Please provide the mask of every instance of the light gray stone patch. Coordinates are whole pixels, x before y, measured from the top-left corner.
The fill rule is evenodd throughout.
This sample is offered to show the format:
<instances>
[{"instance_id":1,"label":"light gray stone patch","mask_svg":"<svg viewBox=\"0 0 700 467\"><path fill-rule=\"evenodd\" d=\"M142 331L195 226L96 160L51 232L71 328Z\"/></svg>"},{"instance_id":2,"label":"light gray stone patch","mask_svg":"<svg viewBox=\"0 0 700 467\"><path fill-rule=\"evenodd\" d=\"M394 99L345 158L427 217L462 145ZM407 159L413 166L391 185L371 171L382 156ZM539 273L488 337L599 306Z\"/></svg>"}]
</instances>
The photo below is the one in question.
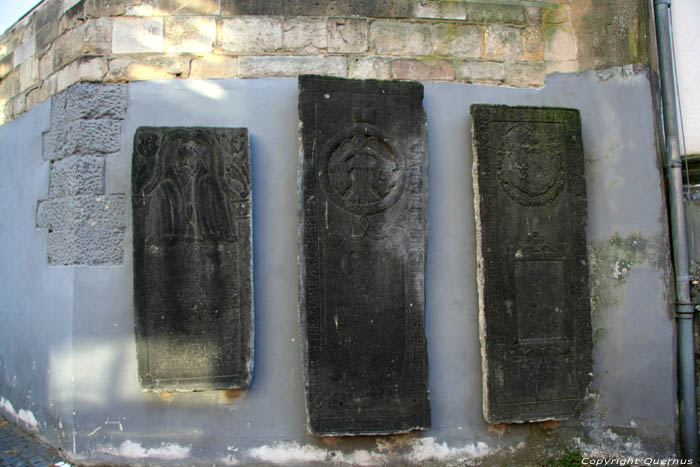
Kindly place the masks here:
<instances>
[{"instance_id":1,"label":"light gray stone patch","mask_svg":"<svg viewBox=\"0 0 700 467\"><path fill-rule=\"evenodd\" d=\"M78 119L110 119L121 120L126 117L127 97L127 87L122 84L108 84L78 83L65 91L53 97L51 113L51 127Z\"/></svg>"},{"instance_id":2,"label":"light gray stone patch","mask_svg":"<svg viewBox=\"0 0 700 467\"><path fill-rule=\"evenodd\" d=\"M126 196L122 194L116 195L79 195L62 198L56 198L40 201L37 216L37 226L47 228L52 231L79 231L86 228L94 228L98 227L108 230L124 230L126 223Z\"/></svg>"},{"instance_id":3,"label":"light gray stone patch","mask_svg":"<svg viewBox=\"0 0 700 467\"><path fill-rule=\"evenodd\" d=\"M69 123L62 127L52 129L44 135L44 157L48 160L54 160L75 154L80 155L91 153L110 153L119 152L120 146L121 120L102 119L100 120L80 120Z\"/></svg>"},{"instance_id":4,"label":"light gray stone patch","mask_svg":"<svg viewBox=\"0 0 700 467\"><path fill-rule=\"evenodd\" d=\"M78 231L54 231L48 233L48 263L52 265L110 265L122 263L124 253L123 248L124 230L109 230L96 227Z\"/></svg>"},{"instance_id":5,"label":"light gray stone patch","mask_svg":"<svg viewBox=\"0 0 700 467\"><path fill-rule=\"evenodd\" d=\"M103 156L97 155L92 156L74 156L53 162L50 173L49 197L54 198L83 194L104 194L104 179L105 161Z\"/></svg>"},{"instance_id":6,"label":"light gray stone patch","mask_svg":"<svg viewBox=\"0 0 700 467\"><path fill-rule=\"evenodd\" d=\"M51 122L49 131L43 134L43 159L51 161L49 177L49 198L38 202L36 223L38 227L49 229L47 255L49 264L56 265L82 264L86 265L119 264L123 259L123 240L126 223L127 197L122 194L105 194L105 156L119 152L122 121L126 118L127 98L127 87L123 85L107 84L79 83L52 97L51 106Z\"/></svg>"}]
</instances>

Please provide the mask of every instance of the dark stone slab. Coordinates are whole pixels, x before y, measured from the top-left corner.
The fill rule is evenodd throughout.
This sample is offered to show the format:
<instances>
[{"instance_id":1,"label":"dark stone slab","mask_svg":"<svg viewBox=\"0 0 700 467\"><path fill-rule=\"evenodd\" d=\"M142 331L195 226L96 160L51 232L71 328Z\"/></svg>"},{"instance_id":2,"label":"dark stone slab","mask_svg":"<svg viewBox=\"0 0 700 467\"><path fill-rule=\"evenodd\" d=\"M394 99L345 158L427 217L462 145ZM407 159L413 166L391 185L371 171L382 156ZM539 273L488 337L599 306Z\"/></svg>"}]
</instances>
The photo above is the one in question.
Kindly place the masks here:
<instances>
[{"instance_id":1,"label":"dark stone slab","mask_svg":"<svg viewBox=\"0 0 700 467\"><path fill-rule=\"evenodd\" d=\"M588 386L592 369L592 350L586 240L587 206L579 110L554 108L473 105L471 109L474 144L474 183L477 232L480 308L480 325L484 374L484 416L489 423L520 422L567 418L574 414Z\"/></svg>"},{"instance_id":2,"label":"dark stone slab","mask_svg":"<svg viewBox=\"0 0 700 467\"><path fill-rule=\"evenodd\" d=\"M351 80L303 75L300 79L300 112L303 155L300 189L301 256L301 316L304 339L309 431L319 435L389 434L428 428L430 424L426 346L424 327L425 298L424 293L427 190L427 151L425 115L422 106L423 89L420 83Z\"/></svg>"},{"instance_id":3,"label":"dark stone slab","mask_svg":"<svg viewBox=\"0 0 700 467\"><path fill-rule=\"evenodd\" d=\"M132 185L134 240L134 283L136 322L136 338L140 380L143 389L157 391L244 388L250 383L252 368L253 323L250 168L248 133L246 128L139 127L134 138Z\"/></svg>"},{"instance_id":4,"label":"dark stone slab","mask_svg":"<svg viewBox=\"0 0 700 467\"><path fill-rule=\"evenodd\" d=\"M221 0L221 16L247 15L296 16L361 16L395 18L411 17L413 13L413 2L409 0L263 0Z\"/></svg>"}]
</instances>

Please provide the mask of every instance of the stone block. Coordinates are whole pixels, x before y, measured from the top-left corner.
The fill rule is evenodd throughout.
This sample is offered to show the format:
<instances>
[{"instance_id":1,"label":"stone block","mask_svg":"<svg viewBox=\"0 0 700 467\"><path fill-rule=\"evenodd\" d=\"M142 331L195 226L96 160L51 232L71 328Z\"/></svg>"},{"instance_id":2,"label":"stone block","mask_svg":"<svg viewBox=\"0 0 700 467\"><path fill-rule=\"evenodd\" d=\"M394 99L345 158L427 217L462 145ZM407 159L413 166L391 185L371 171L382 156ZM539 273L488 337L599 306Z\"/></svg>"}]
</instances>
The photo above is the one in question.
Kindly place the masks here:
<instances>
[{"instance_id":1,"label":"stone block","mask_svg":"<svg viewBox=\"0 0 700 467\"><path fill-rule=\"evenodd\" d=\"M25 108L28 110L32 108L36 105L41 102L41 95L39 86L35 88L28 92L25 97Z\"/></svg>"},{"instance_id":2,"label":"stone block","mask_svg":"<svg viewBox=\"0 0 700 467\"><path fill-rule=\"evenodd\" d=\"M485 49L484 58L491 58L511 60L515 60L522 59L523 49L521 34L521 30L515 27L500 25L492 25L486 27L485 36Z\"/></svg>"},{"instance_id":3,"label":"stone block","mask_svg":"<svg viewBox=\"0 0 700 467\"><path fill-rule=\"evenodd\" d=\"M46 228L52 231L65 231L74 232L89 228L99 227L105 230L119 230L125 228L126 222L127 199L125 195L101 195L85 194L45 200L39 202L37 214L37 227ZM90 249L89 245L85 245L85 249Z\"/></svg>"},{"instance_id":4,"label":"stone block","mask_svg":"<svg viewBox=\"0 0 700 467\"><path fill-rule=\"evenodd\" d=\"M132 0L84 0L84 12L87 17L94 18L117 16L121 16L125 14L129 4L134 3Z\"/></svg>"},{"instance_id":5,"label":"stone block","mask_svg":"<svg viewBox=\"0 0 700 467\"><path fill-rule=\"evenodd\" d=\"M0 80L6 77L10 73L12 72L14 67L13 62L13 55L9 54L0 60Z\"/></svg>"},{"instance_id":6,"label":"stone block","mask_svg":"<svg viewBox=\"0 0 700 467\"><path fill-rule=\"evenodd\" d=\"M282 21L278 18L271 18L251 16L242 16L223 20L221 28L221 47L223 51L233 54L250 54L272 52L279 51L282 47Z\"/></svg>"},{"instance_id":7,"label":"stone block","mask_svg":"<svg viewBox=\"0 0 700 467\"><path fill-rule=\"evenodd\" d=\"M546 62L546 74L555 73L574 73L578 71L579 65L577 60L572 61L554 62Z\"/></svg>"},{"instance_id":8,"label":"stone block","mask_svg":"<svg viewBox=\"0 0 700 467\"><path fill-rule=\"evenodd\" d=\"M120 145L121 121L110 119L99 119L95 120L80 120L68 123L59 129L52 129L44 135L44 156L49 160L54 160L77 154L101 153L106 154L119 151ZM60 90L60 83L57 88Z\"/></svg>"},{"instance_id":9,"label":"stone block","mask_svg":"<svg viewBox=\"0 0 700 467\"><path fill-rule=\"evenodd\" d=\"M414 16L426 18L451 19L462 20L466 19L466 13L467 7L465 3L460 1L428 0L418 0L415 5L414 10Z\"/></svg>"},{"instance_id":10,"label":"stone block","mask_svg":"<svg viewBox=\"0 0 700 467\"><path fill-rule=\"evenodd\" d=\"M282 39L282 47L285 52L302 55L308 54L312 55L324 53L328 50L328 37L327 22L322 19L300 18L290 18L283 21L282 28L283 32Z\"/></svg>"},{"instance_id":11,"label":"stone block","mask_svg":"<svg viewBox=\"0 0 700 467\"><path fill-rule=\"evenodd\" d=\"M135 324L139 379L143 389L150 391L170 391L247 388L252 378L253 326L251 189L250 154L247 128L139 127L134 135L132 174L132 190Z\"/></svg>"},{"instance_id":12,"label":"stone block","mask_svg":"<svg viewBox=\"0 0 700 467\"><path fill-rule=\"evenodd\" d=\"M148 17L150 16L154 16L154 10L153 5L146 4L136 5L128 6L124 16L144 16Z\"/></svg>"},{"instance_id":13,"label":"stone block","mask_svg":"<svg viewBox=\"0 0 700 467\"><path fill-rule=\"evenodd\" d=\"M105 76L105 80L109 82L119 82L158 79L169 79L188 76L191 57L180 55L154 55L150 56L125 56L114 59L108 60L108 70Z\"/></svg>"},{"instance_id":14,"label":"stone block","mask_svg":"<svg viewBox=\"0 0 700 467\"><path fill-rule=\"evenodd\" d=\"M20 65L18 69L20 81L20 91L25 91L30 88L38 85L39 75L39 62L36 57L32 57Z\"/></svg>"},{"instance_id":15,"label":"stone block","mask_svg":"<svg viewBox=\"0 0 700 467\"><path fill-rule=\"evenodd\" d=\"M112 49L112 53L119 54L148 53L163 52L163 18L126 17L113 18Z\"/></svg>"},{"instance_id":16,"label":"stone block","mask_svg":"<svg viewBox=\"0 0 700 467\"><path fill-rule=\"evenodd\" d=\"M477 58L481 57L482 51L482 34L481 27L473 25L464 25L456 23L437 23L433 30L432 39L433 55L441 56L460 57L470 57Z\"/></svg>"},{"instance_id":17,"label":"stone block","mask_svg":"<svg viewBox=\"0 0 700 467\"><path fill-rule=\"evenodd\" d=\"M570 24L564 24L562 25L551 25L545 26L544 31L546 39L544 45L544 60L549 62L558 61L569 61L576 60L577 56L577 47L574 29Z\"/></svg>"},{"instance_id":18,"label":"stone block","mask_svg":"<svg viewBox=\"0 0 700 467\"><path fill-rule=\"evenodd\" d=\"M98 18L89 20L81 26L66 32L56 39L52 46L52 50L54 54L54 70L58 70L82 55L91 54L106 54L110 52L112 48L112 19L108 18Z\"/></svg>"},{"instance_id":19,"label":"stone block","mask_svg":"<svg viewBox=\"0 0 700 467\"><path fill-rule=\"evenodd\" d=\"M541 6L541 16L544 24L563 24L571 21L571 10L569 5L552 3Z\"/></svg>"},{"instance_id":20,"label":"stone block","mask_svg":"<svg viewBox=\"0 0 700 467\"><path fill-rule=\"evenodd\" d=\"M54 198L85 194L103 194L105 189L104 180L104 171L105 163L104 156L98 155L90 156L72 156L52 163L50 171L49 196Z\"/></svg>"},{"instance_id":21,"label":"stone block","mask_svg":"<svg viewBox=\"0 0 700 467\"><path fill-rule=\"evenodd\" d=\"M107 58L100 56L93 57L89 56L85 56L78 59L79 67L80 81L86 81L101 82L107 70Z\"/></svg>"},{"instance_id":22,"label":"stone block","mask_svg":"<svg viewBox=\"0 0 700 467\"><path fill-rule=\"evenodd\" d=\"M37 32L36 37L36 49L35 53L39 56L43 55L51 46L56 39L59 35L59 28L58 21L47 25L42 29Z\"/></svg>"},{"instance_id":23,"label":"stone block","mask_svg":"<svg viewBox=\"0 0 700 467\"><path fill-rule=\"evenodd\" d=\"M211 53L216 40L217 27L215 18L211 17L195 16L169 16L164 19L164 48L166 53L182 53L205 54Z\"/></svg>"},{"instance_id":24,"label":"stone block","mask_svg":"<svg viewBox=\"0 0 700 467\"><path fill-rule=\"evenodd\" d=\"M393 79L410 80L453 80L455 77L455 70L451 60L431 59L418 60L414 59L396 59L391 62L390 67Z\"/></svg>"},{"instance_id":25,"label":"stone block","mask_svg":"<svg viewBox=\"0 0 700 467\"><path fill-rule=\"evenodd\" d=\"M456 79L476 83L502 83L506 78L506 71L504 63L500 62L482 61L458 61L456 65Z\"/></svg>"},{"instance_id":26,"label":"stone block","mask_svg":"<svg viewBox=\"0 0 700 467\"><path fill-rule=\"evenodd\" d=\"M19 45L13 52L13 65L15 68L17 67L34 56L36 48L36 39L33 35L33 37Z\"/></svg>"},{"instance_id":27,"label":"stone block","mask_svg":"<svg viewBox=\"0 0 700 467\"><path fill-rule=\"evenodd\" d=\"M367 19L361 18L329 18L327 22L328 32L328 50L332 53L363 53L368 51L368 32L369 28Z\"/></svg>"},{"instance_id":28,"label":"stone block","mask_svg":"<svg viewBox=\"0 0 700 467\"><path fill-rule=\"evenodd\" d=\"M521 30L521 34L523 51L522 59L529 61L542 61L544 58L544 41L541 26L530 26Z\"/></svg>"},{"instance_id":29,"label":"stone block","mask_svg":"<svg viewBox=\"0 0 700 467\"><path fill-rule=\"evenodd\" d=\"M218 15L220 10L219 7L219 0L153 0L153 10L156 15Z\"/></svg>"},{"instance_id":30,"label":"stone block","mask_svg":"<svg viewBox=\"0 0 700 467\"><path fill-rule=\"evenodd\" d=\"M259 57L241 57L239 60L239 75L243 78L278 76L294 77L303 74L314 74L345 77L347 74L347 57L333 56L261 56Z\"/></svg>"},{"instance_id":31,"label":"stone block","mask_svg":"<svg viewBox=\"0 0 700 467\"><path fill-rule=\"evenodd\" d=\"M425 114L422 107L423 88L420 83L346 80L301 76L299 101L303 158L299 184L301 203L301 314L309 432L322 436L391 434L427 429L430 425L426 339L424 331L425 295L424 285L427 220L427 147Z\"/></svg>"},{"instance_id":32,"label":"stone block","mask_svg":"<svg viewBox=\"0 0 700 467\"><path fill-rule=\"evenodd\" d=\"M17 95L12 98L12 114L13 118L18 116L23 113L26 109L26 101L24 93Z\"/></svg>"},{"instance_id":33,"label":"stone block","mask_svg":"<svg viewBox=\"0 0 700 467\"><path fill-rule=\"evenodd\" d=\"M566 419L574 415L587 394L592 374L592 340L586 233L587 207L580 115L577 109L472 105L471 110L474 147L474 199L476 216L480 338L482 351L484 417L488 423L516 423Z\"/></svg>"},{"instance_id":34,"label":"stone block","mask_svg":"<svg viewBox=\"0 0 700 467\"><path fill-rule=\"evenodd\" d=\"M542 8L538 5L531 5L529 6L525 6L525 15L526 23L531 26L541 26L543 21L542 16Z\"/></svg>"},{"instance_id":35,"label":"stone block","mask_svg":"<svg viewBox=\"0 0 700 467\"><path fill-rule=\"evenodd\" d=\"M485 3L465 3L466 13L466 20L470 22L489 23L497 23L521 25L526 23L525 6L500 3Z\"/></svg>"},{"instance_id":36,"label":"stone block","mask_svg":"<svg viewBox=\"0 0 700 467\"><path fill-rule=\"evenodd\" d=\"M124 250L123 245L125 233L123 229L115 230L109 230L95 226L76 231L49 231L47 238L47 253L49 265L118 265L123 263Z\"/></svg>"},{"instance_id":37,"label":"stone block","mask_svg":"<svg viewBox=\"0 0 700 467\"><path fill-rule=\"evenodd\" d=\"M86 3L91 0L81 0L66 10L60 18L58 22L58 31L59 35L64 33L81 25L88 19L88 15L86 13Z\"/></svg>"},{"instance_id":38,"label":"stone block","mask_svg":"<svg viewBox=\"0 0 700 467\"><path fill-rule=\"evenodd\" d=\"M8 101L14 96L20 92L20 87L19 72L12 72L0 81L0 97L5 97Z\"/></svg>"},{"instance_id":39,"label":"stone block","mask_svg":"<svg viewBox=\"0 0 700 467\"><path fill-rule=\"evenodd\" d=\"M60 92L66 89L76 83L80 81L80 76L79 61L77 58L76 60L67 65L61 69L57 73L57 91Z\"/></svg>"},{"instance_id":40,"label":"stone block","mask_svg":"<svg viewBox=\"0 0 700 467\"><path fill-rule=\"evenodd\" d=\"M63 13L61 1L45 1L35 11L33 20L34 22L35 31L39 31L50 24L57 24L60 16Z\"/></svg>"},{"instance_id":41,"label":"stone block","mask_svg":"<svg viewBox=\"0 0 700 467\"><path fill-rule=\"evenodd\" d=\"M280 16L292 17L297 16L313 16L317 17L330 16L358 16L386 18L404 18L411 17L413 9L412 0L267 0L263 1L257 0L221 0L221 16L253 15Z\"/></svg>"},{"instance_id":42,"label":"stone block","mask_svg":"<svg viewBox=\"0 0 700 467\"><path fill-rule=\"evenodd\" d=\"M432 48L431 41L432 33L430 25L423 23L411 23L394 21L378 20L370 23L370 46L373 52L380 55L395 55L404 56L408 55L421 56L427 56L432 54Z\"/></svg>"},{"instance_id":43,"label":"stone block","mask_svg":"<svg viewBox=\"0 0 700 467\"><path fill-rule=\"evenodd\" d=\"M545 73L546 69L544 63L512 63L505 63L506 71L506 84L518 87L539 87L545 84Z\"/></svg>"},{"instance_id":44,"label":"stone block","mask_svg":"<svg viewBox=\"0 0 700 467\"><path fill-rule=\"evenodd\" d=\"M44 79L40 88L40 101L44 101L56 94L57 90L57 74L53 74Z\"/></svg>"},{"instance_id":45,"label":"stone block","mask_svg":"<svg viewBox=\"0 0 700 467\"><path fill-rule=\"evenodd\" d=\"M389 79L392 77L390 63L392 59L385 57L352 57L348 59L349 70L347 75L351 78L368 79Z\"/></svg>"},{"instance_id":46,"label":"stone block","mask_svg":"<svg viewBox=\"0 0 700 467\"><path fill-rule=\"evenodd\" d=\"M238 74L238 58L219 55L211 55L205 57L195 58L191 61L189 78L194 79L223 78L236 77Z\"/></svg>"},{"instance_id":47,"label":"stone block","mask_svg":"<svg viewBox=\"0 0 700 467\"><path fill-rule=\"evenodd\" d=\"M52 99L51 120L51 128L60 130L59 126L73 123L77 120L102 119L122 120L126 117L127 95L127 87L124 85L80 83L57 95ZM98 151L104 153L111 151Z\"/></svg>"}]
</instances>

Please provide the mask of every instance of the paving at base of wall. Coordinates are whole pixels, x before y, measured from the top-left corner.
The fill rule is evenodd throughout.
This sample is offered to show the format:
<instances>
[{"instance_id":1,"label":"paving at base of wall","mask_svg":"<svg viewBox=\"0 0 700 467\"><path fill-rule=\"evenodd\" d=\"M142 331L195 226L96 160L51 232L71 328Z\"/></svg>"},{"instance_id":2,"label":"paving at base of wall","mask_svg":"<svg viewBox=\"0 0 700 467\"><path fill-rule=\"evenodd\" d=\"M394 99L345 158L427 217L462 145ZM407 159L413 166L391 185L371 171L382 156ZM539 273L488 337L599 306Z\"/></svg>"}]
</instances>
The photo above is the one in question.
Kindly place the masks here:
<instances>
[{"instance_id":1,"label":"paving at base of wall","mask_svg":"<svg viewBox=\"0 0 700 467\"><path fill-rule=\"evenodd\" d=\"M50 447L38 439L32 434L24 430L0 415L0 465L15 466L45 466L68 467L70 466L56 449Z\"/></svg>"}]
</instances>

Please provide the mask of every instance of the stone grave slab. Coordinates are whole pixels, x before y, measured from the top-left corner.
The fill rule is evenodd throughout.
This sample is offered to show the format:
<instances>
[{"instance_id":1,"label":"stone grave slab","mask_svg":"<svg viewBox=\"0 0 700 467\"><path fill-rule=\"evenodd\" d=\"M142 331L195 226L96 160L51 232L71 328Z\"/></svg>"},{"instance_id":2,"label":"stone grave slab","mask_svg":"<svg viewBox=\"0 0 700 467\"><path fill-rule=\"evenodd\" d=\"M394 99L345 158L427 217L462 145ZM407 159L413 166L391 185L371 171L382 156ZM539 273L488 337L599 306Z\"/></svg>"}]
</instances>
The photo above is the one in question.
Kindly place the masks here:
<instances>
[{"instance_id":1,"label":"stone grave slab","mask_svg":"<svg viewBox=\"0 0 700 467\"><path fill-rule=\"evenodd\" d=\"M139 378L143 389L151 392L246 388L251 380L253 361L253 323L250 153L247 128L164 127L139 127L134 138L132 176L135 318Z\"/></svg>"},{"instance_id":2,"label":"stone grave slab","mask_svg":"<svg viewBox=\"0 0 700 467\"><path fill-rule=\"evenodd\" d=\"M426 118L422 106L423 86L414 82L365 81L302 75L299 80L302 155L300 180L301 276L301 315L304 345L309 432L319 435L364 435L398 433L428 428L430 424L426 340L424 331L427 186Z\"/></svg>"},{"instance_id":3,"label":"stone grave slab","mask_svg":"<svg viewBox=\"0 0 700 467\"><path fill-rule=\"evenodd\" d=\"M592 373L592 348L586 239L587 203L579 110L556 108L471 105L474 156L473 175L477 232L477 257L480 312L479 317L484 385L484 416L489 423L503 423L566 419L574 414L587 389Z\"/></svg>"}]
</instances>

